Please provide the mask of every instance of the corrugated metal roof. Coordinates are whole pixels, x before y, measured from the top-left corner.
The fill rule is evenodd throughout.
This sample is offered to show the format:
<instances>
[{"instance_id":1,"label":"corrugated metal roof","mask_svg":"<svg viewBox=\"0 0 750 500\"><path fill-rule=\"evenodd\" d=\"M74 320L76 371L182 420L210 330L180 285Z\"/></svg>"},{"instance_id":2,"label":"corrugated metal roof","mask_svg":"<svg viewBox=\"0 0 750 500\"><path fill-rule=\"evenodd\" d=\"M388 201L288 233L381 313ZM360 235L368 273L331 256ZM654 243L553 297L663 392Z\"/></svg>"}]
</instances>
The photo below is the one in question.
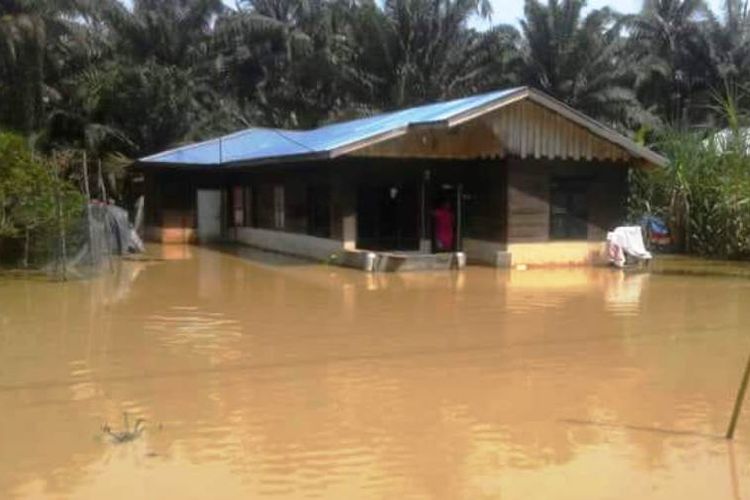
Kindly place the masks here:
<instances>
[{"instance_id":1,"label":"corrugated metal roof","mask_svg":"<svg viewBox=\"0 0 750 500\"><path fill-rule=\"evenodd\" d=\"M140 159L138 163L148 165L241 166L273 161L286 161L297 159L332 158L384 140L404 134L412 127L429 126L442 126L449 127L525 98L529 99L559 114L597 136L623 148L635 157L656 165L666 165L666 159L602 124L543 93L527 87L518 87L442 102L434 103L350 121L332 124L311 130L293 130L253 128L225 136L163 152Z\"/></svg>"},{"instance_id":2,"label":"corrugated metal roof","mask_svg":"<svg viewBox=\"0 0 750 500\"><path fill-rule=\"evenodd\" d=\"M256 128L249 129L221 137L167 151L143 158L139 162L155 164L224 165L276 158L323 155L348 146L412 126L426 125L441 122L504 98L523 88L514 88L443 102L430 104L346 122L337 123L306 131Z\"/></svg>"},{"instance_id":3,"label":"corrugated metal roof","mask_svg":"<svg viewBox=\"0 0 750 500\"><path fill-rule=\"evenodd\" d=\"M249 161L282 155L297 155L309 153L309 149L292 141L274 129L252 128L218 138L181 147L141 159L140 162L172 164L207 165L218 165L240 161Z\"/></svg>"}]
</instances>

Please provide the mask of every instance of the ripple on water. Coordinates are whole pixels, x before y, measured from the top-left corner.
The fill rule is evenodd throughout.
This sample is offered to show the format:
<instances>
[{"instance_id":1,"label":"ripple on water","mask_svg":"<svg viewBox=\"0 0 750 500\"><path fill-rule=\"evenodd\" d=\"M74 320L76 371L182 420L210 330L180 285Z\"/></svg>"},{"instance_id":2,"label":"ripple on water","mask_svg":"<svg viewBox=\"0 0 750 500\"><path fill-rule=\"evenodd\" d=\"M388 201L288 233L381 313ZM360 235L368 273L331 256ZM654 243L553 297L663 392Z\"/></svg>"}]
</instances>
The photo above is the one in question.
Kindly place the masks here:
<instances>
[{"instance_id":1,"label":"ripple on water","mask_svg":"<svg viewBox=\"0 0 750 500\"><path fill-rule=\"evenodd\" d=\"M228 353L229 358L236 358L240 355L230 348L242 338L242 328L239 320L227 318L224 313L213 311L206 311L193 307L170 307L166 313L149 315L144 324L144 329L155 333L159 342L166 346L175 347L186 347L197 353Z\"/></svg>"}]
</instances>

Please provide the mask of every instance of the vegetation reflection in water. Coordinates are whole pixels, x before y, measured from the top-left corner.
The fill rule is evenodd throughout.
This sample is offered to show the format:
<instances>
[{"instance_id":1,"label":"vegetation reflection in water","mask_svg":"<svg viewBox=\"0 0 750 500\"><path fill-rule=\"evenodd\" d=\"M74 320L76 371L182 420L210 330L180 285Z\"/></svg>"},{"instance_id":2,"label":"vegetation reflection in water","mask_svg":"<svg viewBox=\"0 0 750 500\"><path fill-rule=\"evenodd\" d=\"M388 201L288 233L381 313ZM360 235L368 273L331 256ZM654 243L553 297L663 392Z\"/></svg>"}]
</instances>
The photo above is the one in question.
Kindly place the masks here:
<instances>
[{"instance_id":1,"label":"vegetation reflection in water","mask_svg":"<svg viewBox=\"0 0 750 500\"><path fill-rule=\"evenodd\" d=\"M0 448L0 498L215 498L535 498L579 498L740 498L750 487L750 424L741 420L733 444L723 439L738 381L750 346L740 325L747 324L750 282L741 279L622 273L599 269L512 272L473 267L462 272L371 275L242 250L226 252L188 247L154 247L152 262L121 262L114 272L95 280L58 283L13 279L0 282L0 408ZM117 446L92 436L103 422L119 422L123 412L164 425Z\"/></svg>"}]
</instances>

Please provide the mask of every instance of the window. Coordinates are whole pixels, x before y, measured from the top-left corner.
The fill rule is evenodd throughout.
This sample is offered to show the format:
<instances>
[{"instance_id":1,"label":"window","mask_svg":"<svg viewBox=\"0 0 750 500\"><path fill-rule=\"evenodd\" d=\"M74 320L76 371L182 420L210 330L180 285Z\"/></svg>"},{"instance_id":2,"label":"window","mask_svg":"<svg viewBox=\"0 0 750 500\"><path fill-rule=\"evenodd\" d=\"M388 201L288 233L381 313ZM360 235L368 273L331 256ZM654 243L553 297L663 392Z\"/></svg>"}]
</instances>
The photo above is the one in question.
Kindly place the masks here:
<instances>
[{"instance_id":1,"label":"window","mask_svg":"<svg viewBox=\"0 0 750 500\"><path fill-rule=\"evenodd\" d=\"M585 179L569 178L553 179L551 183L550 196L550 239L565 239L569 240L584 239L588 238L588 210L587 189L589 182Z\"/></svg>"},{"instance_id":2,"label":"window","mask_svg":"<svg viewBox=\"0 0 750 500\"><path fill-rule=\"evenodd\" d=\"M243 218L244 227L257 227L258 225L256 215L255 202L256 198L254 195L254 190L252 186L245 186L243 190L243 207L244 211Z\"/></svg>"},{"instance_id":3,"label":"window","mask_svg":"<svg viewBox=\"0 0 750 500\"><path fill-rule=\"evenodd\" d=\"M285 204L284 187L279 185L274 186L274 227L277 229L283 229L285 226Z\"/></svg>"},{"instance_id":4,"label":"window","mask_svg":"<svg viewBox=\"0 0 750 500\"><path fill-rule=\"evenodd\" d=\"M325 238L329 238L331 225L330 222L330 191L328 187L324 186L318 187L309 187L307 195L307 230L308 234Z\"/></svg>"},{"instance_id":5,"label":"window","mask_svg":"<svg viewBox=\"0 0 750 500\"><path fill-rule=\"evenodd\" d=\"M244 210L243 206L244 202L243 189L241 186L232 186L232 221L234 227L240 227L244 225Z\"/></svg>"}]
</instances>

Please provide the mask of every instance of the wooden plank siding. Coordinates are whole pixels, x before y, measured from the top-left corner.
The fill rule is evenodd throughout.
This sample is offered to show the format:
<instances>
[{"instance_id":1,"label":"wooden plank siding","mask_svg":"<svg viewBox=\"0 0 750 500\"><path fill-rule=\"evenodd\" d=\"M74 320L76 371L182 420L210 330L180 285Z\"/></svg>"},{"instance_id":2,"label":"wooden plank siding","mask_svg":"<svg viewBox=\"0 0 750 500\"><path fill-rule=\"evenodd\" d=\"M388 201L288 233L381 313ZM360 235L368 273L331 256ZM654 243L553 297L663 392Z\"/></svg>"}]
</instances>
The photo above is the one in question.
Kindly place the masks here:
<instances>
[{"instance_id":1,"label":"wooden plank siding","mask_svg":"<svg viewBox=\"0 0 750 500\"><path fill-rule=\"evenodd\" d=\"M631 155L623 148L604 139L555 112L529 100L522 100L450 128L417 128L402 135L367 147L351 154L355 156L391 158L430 158L455 159L519 157L541 159L567 159L593 161L624 162L632 159Z\"/></svg>"},{"instance_id":2,"label":"wooden plank siding","mask_svg":"<svg viewBox=\"0 0 750 500\"><path fill-rule=\"evenodd\" d=\"M412 130L401 136L368 147L351 154L357 157L443 159L465 159L499 157L505 154L491 127L485 120L480 118L451 129L433 129L427 128Z\"/></svg>"},{"instance_id":3,"label":"wooden plank siding","mask_svg":"<svg viewBox=\"0 0 750 500\"><path fill-rule=\"evenodd\" d=\"M510 160L508 166L508 193L507 198L508 242L540 242L549 240L549 222L550 218L549 197L549 174L536 168L523 168L527 166L515 160Z\"/></svg>"},{"instance_id":4,"label":"wooden plank siding","mask_svg":"<svg viewBox=\"0 0 750 500\"><path fill-rule=\"evenodd\" d=\"M508 243L534 243L550 241L550 184L552 179L578 178L585 179L588 185L587 200L589 217L587 239L591 241L601 241L606 237L606 232L622 222L625 216L625 200L627 193L627 169L625 165L594 162L564 162L545 160L510 158L508 162Z\"/></svg>"}]
</instances>

